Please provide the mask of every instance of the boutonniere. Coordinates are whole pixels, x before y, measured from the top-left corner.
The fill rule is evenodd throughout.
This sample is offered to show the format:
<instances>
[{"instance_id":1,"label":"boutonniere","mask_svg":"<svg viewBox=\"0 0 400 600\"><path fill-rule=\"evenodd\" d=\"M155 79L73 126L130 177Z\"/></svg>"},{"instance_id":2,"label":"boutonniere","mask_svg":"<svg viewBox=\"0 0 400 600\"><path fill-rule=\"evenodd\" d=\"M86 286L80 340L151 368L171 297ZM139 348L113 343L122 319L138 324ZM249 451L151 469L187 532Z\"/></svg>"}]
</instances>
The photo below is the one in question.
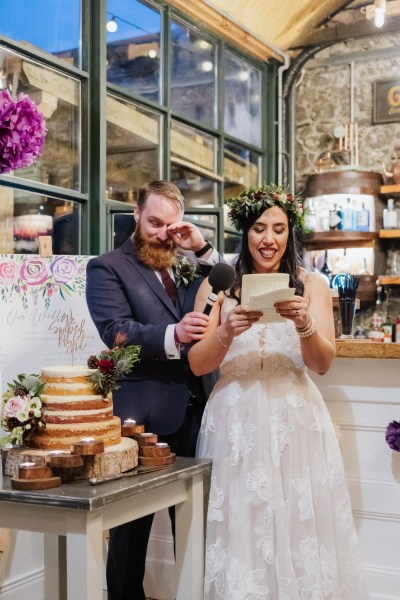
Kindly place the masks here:
<instances>
[{"instance_id":1,"label":"boutonniere","mask_svg":"<svg viewBox=\"0 0 400 600\"><path fill-rule=\"evenodd\" d=\"M195 264L190 261L189 259L184 256L180 256L174 266L175 278L176 288L182 283L186 287L197 278L201 276L201 274L197 272L197 268Z\"/></svg>"}]
</instances>

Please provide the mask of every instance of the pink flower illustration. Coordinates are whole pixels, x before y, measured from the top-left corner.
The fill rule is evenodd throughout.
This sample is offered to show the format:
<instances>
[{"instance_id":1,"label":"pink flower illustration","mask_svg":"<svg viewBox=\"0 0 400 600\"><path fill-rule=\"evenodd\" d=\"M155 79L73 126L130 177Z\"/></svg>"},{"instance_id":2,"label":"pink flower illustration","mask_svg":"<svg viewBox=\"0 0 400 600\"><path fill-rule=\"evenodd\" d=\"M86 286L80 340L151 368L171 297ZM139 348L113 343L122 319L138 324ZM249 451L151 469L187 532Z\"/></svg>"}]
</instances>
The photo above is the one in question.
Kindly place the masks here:
<instances>
[{"instance_id":1,"label":"pink flower illustration","mask_svg":"<svg viewBox=\"0 0 400 600\"><path fill-rule=\"evenodd\" d=\"M4 260L0 262L0 285L10 286L14 283L16 283L18 279L18 273L19 267L17 263L11 259L7 259L9 260Z\"/></svg>"},{"instance_id":2,"label":"pink flower illustration","mask_svg":"<svg viewBox=\"0 0 400 600\"><path fill-rule=\"evenodd\" d=\"M15 417L18 412L26 410L27 406L31 399L29 395L22 396L14 396L10 398L6 402L3 407L2 416L4 418L10 418Z\"/></svg>"},{"instance_id":3,"label":"pink flower illustration","mask_svg":"<svg viewBox=\"0 0 400 600\"><path fill-rule=\"evenodd\" d=\"M56 258L54 262L51 263L50 270L52 271L54 279L58 284L66 283L74 278L74 277L78 271L78 267L75 260L67 258L61 256Z\"/></svg>"},{"instance_id":4,"label":"pink flower illustration","mask_svg":"<svg viewBox=\"0 0 400 600\"><path fill-rule=\"evenodd\" d=\"M20 275L21 279L25 281L25 283L32 286L39 285L43 284L49 277L49 272L47 264L42 258L38 257L27 257L22 263L20 267Z\"/></svg>"}]
</instances>

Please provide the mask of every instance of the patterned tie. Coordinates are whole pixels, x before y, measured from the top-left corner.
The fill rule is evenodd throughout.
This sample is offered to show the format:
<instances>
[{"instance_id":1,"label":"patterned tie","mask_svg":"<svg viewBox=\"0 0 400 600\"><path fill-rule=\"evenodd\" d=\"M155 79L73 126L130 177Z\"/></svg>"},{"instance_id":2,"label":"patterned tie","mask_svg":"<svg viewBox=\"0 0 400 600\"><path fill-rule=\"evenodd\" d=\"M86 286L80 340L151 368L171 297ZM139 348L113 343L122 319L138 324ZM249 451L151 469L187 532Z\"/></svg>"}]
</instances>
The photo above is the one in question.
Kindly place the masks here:
<instances>
[{"instance_id":1,"label":"patterned tie","mask_svg":"<svg viewBox=\"0 0 400 600\"><path fill-rule=\"evenodd\" d=\"M176 305L177 300L178 296L177 293L177 289L174 281L171 277L166 269L161 269L160 272L163 284L164 284L165 289L173 304Z\"/></svg>"}]
</instances>

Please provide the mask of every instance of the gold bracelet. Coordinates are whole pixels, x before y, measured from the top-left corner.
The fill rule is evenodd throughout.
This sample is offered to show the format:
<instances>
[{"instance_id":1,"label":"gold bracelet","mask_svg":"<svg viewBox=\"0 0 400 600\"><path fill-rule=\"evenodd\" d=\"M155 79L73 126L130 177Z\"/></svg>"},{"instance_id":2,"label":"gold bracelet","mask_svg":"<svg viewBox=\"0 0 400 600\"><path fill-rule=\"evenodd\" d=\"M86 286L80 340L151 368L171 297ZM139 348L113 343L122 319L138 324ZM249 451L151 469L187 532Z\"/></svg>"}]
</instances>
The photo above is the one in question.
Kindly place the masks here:
<instances>
[{"instance_id":1,"label":"gold bracelet","mask_svg":"<svg viewBox=\"0 0 400 600\"><path fill-rule=\"evenodd\" d=\"M223 347L228 348L229 348L229 345L226 345L220 338L218 332L219 327L218 325L216 332L216 336L218 341Z\"/></svg>"},{"instance_id":2,"label":"gold bracelet","mask_svg":"<svg viewBox=\"0 0 400 600\"><path fill-rule=\"evenodd\" d=\"M315 320L312 316L311 318L311 322L309 326L305 329L301 331L297 330L298 336L301 338L308 338L312 336L315 332L317 328L317 325Z\"/></svg>"},{"instance_id":3,"label":"gold bracelet","mask_svg":"<svg viewBox=\"0 0 400 600\"><path fill-rule=\"evenodd\" d=\"M312 317L310 313L308 313L309 318L306 326L301 328L296 327L297 332L302 332L307 330L310 326L312 322Z\"/></svg>"}]
</instances>

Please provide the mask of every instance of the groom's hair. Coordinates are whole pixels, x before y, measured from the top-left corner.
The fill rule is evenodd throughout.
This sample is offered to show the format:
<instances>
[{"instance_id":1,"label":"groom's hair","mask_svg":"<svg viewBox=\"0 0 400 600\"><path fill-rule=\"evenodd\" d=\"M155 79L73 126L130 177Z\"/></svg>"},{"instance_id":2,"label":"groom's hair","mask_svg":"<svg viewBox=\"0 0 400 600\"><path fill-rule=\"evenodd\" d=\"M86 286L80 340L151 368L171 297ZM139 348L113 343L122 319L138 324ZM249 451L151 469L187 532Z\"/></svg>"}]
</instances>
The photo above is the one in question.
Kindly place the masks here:
<instances>
[{"instance_id":1,"label":"groom's hair","mask_svg":"<svg viewBox=\"0 0 400 600\"><path fill-rule=\"evenodd\" d=\"M139 210L142 210L148 197L152 193L162 195L178 206L183 212L184 208L184 199L182 194L178 188L173 183L163 180L155 180L139 188L137 195L137 205Z\"/></svg>"}]
</instances>

